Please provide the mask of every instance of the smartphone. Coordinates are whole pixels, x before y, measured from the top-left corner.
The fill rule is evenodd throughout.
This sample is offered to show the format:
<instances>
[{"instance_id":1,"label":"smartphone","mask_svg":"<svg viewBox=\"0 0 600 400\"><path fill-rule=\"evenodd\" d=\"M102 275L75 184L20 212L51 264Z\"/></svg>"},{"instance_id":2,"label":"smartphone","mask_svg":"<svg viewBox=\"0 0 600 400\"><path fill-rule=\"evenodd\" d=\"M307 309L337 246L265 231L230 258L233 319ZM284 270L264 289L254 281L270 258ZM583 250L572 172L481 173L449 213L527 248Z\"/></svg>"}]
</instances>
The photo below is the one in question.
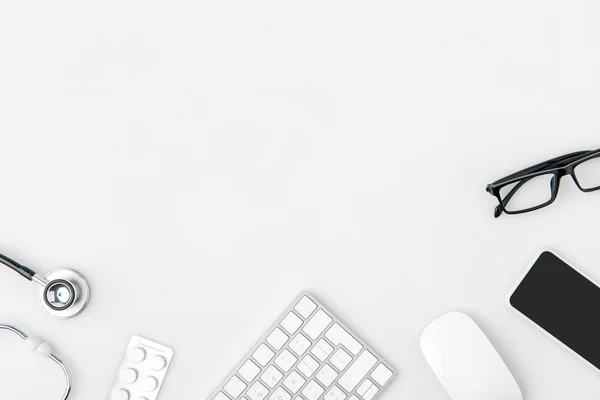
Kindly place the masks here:
<instances>
[{"instance_id":1,"label":"smartphone","mask_svg":"<svg viewBox=\"0 0 600 400\"><path fill-rule=\"evenodd\" d=\"M600 370L600 287L581 272L575 269L558 256L549 251L542 251L527 269L508 298L509 306L533 322L539 327L587 362Z\"/></svg>"}]
</instances>

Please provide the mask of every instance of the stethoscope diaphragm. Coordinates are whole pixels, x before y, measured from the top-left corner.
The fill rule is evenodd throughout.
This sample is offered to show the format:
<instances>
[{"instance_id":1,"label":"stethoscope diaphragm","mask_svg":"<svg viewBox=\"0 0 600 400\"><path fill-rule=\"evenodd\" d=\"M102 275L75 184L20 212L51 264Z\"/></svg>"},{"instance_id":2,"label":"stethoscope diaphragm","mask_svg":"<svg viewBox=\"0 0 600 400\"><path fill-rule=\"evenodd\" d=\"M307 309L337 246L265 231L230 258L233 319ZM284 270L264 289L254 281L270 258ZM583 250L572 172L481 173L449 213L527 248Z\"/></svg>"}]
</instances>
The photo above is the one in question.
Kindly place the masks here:
<instances>
[{"instance_id":1,"label":"stethoscope diaphragm","mask_svg":"<svg viewBox=\"0 0 600 400\"><path fill-rule=\"evenodd\" d=\"M55 317L62 319L67 319L72 318L80 314L88 304L90 295L89 285L86 279L79 273L71 269L62 268L52 271L47 274L44 279L37 282L41 285L39 292L40 303L46 312Z\"/></svg>"},{"instance_id":2,"label":"stethoscope diaphragm","mask_svg":"<svg viewBox=\"0 0 600 400\"><path fill-rule=\"evenodd\" d=\"M55 270L48 273L43 278L31 269L13 260L0 253L0 263L13 270L28 280L40 284L39 297L42 308L49 314L57 318L64 319L72 318L80 314L88 304L90 296L90 289L87 280L79 273L71 269L64 268Z\"/></svg>"}]
</instances>

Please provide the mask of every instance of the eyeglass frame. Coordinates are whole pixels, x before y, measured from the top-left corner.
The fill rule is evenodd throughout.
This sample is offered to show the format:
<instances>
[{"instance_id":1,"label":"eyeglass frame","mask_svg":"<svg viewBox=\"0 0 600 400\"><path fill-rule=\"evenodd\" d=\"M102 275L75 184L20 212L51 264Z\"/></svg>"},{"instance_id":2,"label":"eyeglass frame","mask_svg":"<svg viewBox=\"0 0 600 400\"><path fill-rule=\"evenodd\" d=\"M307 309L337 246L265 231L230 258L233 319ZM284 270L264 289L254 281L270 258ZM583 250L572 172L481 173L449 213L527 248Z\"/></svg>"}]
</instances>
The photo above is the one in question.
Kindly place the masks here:
<instances>
[{"instance_id":1,"label":"eyeglass frame","mask_svg":"<svg viewBox=\"0 0 600 400\"><path fill-rule=\"evenodd\" d=\"M498 199L499 204L494 210L494 217L498 218L503 212L509 215L521 214L538 210L551 204L556 200L558 193L562 177L570 175L579 189L583 192L588 193L600 190L600 185L596 187L586 189L582 187L575 174L575 168L581 164L591 159L600 157L600 149L575 152L557 157L517 172L500 179L486 186L486 191ZM523 210L510 211L506 209L506 205L521 186L534 177L553 174L551 192L551 198L545 203ZM512 184L521 180L523 184L517 184L505 197L504 202L500 193L501 189L508 185Z\"/></svg>"}]
</instances>

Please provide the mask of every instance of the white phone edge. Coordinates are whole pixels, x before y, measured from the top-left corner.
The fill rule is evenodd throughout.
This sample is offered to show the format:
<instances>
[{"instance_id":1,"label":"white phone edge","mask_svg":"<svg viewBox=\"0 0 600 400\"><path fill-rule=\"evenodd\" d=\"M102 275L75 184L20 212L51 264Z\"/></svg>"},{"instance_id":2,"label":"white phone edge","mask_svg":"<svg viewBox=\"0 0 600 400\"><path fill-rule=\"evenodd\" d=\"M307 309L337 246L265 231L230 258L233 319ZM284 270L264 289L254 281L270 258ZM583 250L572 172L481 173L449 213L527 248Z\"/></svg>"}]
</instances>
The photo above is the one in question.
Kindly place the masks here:
<instances>
[{"instance_id":1,"label":"white phone edge","mask_svg":"<svg viewBox=\"0 0 600 400\"><path fill-rule=\"evenodd\" d=\"M510 299L514 293L541 255L546 252L550 252L551 253L587 279L600 289L600 285L595 280L591 278L584 272L576 268L569 262L552 250L544 249L538 252L518 279L506 297L506 303L509 308L518 315L525 320L532 326L543 333L547 337L564 349L569 353L589 366L598 374L600 375L600 369L591 363L569 347L551 334L517 309L510 303Z\"/></svg>"}]
</instances>

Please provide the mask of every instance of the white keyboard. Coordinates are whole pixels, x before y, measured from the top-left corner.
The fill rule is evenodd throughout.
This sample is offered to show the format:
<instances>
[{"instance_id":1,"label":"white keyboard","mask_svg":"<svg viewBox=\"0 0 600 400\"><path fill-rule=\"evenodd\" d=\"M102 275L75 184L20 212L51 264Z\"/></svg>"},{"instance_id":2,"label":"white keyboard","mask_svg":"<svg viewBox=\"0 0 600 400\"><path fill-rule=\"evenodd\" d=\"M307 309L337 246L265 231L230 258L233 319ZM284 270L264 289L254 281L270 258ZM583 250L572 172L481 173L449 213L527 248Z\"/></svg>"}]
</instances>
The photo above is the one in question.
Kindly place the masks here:
<instances>
[{"instance_id":1,"label":"white keyboard","mask_svg":"<svg viewBox=\"0 0 600 400\"><path fill-rule=\"evenodd\" d=\"M329 311L322 306L314 297L307 293L302 293L252 349L209 399L216 400L373 400L389 383L396 374L393 368L367 345L359 339Z\"/></svg>"}]
</instances>

